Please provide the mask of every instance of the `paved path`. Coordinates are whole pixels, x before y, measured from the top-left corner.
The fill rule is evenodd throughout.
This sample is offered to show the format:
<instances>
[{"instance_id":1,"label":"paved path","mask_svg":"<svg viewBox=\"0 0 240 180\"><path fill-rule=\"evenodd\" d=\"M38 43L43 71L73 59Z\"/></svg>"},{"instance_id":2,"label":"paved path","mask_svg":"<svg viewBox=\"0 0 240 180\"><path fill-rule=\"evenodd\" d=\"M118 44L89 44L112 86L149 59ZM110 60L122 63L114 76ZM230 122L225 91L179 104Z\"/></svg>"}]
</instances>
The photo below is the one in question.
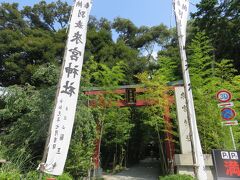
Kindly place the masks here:
<instances>
[{"instance_id":1,"label":"paved path","mask_svg":"<svg viewBox=\"0 0 240 180\"><path fill-rule=\"evenodd\" d=\"M159 161L155 160L153 160L149 158L150 159L147 159L140 161L140 163L128 169L114 175L103 175L104 180L158 180L160 175L160 168Z\"/></svg>"}]
</instances>

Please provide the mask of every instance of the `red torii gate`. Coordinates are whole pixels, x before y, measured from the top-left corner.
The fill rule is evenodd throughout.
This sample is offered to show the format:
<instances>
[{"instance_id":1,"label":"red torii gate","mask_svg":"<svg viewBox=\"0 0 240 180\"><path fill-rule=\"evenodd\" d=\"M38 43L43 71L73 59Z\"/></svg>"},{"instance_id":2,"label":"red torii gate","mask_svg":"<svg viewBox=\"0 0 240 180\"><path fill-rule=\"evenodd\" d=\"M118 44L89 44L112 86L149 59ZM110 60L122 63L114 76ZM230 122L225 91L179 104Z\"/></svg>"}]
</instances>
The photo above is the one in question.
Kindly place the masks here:
<instances>
[{"instance_id":1,"label":"red torii gate","mask_svg":"<svg viewBox=\"0 0 240 180\"><path fill-rule=\"evenodd\" d=\"M124 107L137 106L135 107L149 106L155 104L154 100L148 100L140 99L136 98L137 94L144 93L147 89L138 85L126 85L124 86L120 86L116 89L114 90L110 90L111 92L112 93L125 96L125 99L119 100L115 102L114 101L114 106L120 107ZM171 123L172 124L170 116L170 108L171 106L174 102L174 97L173 95L169 95L166 93L164 98L168 99L167 103L164 108L164 119L166 123L165 142L166 152L169 168L171 168L173 160L175 148L173 141L173 137L171 133L169 133L172 129ZM95 167L97 170L100 166L99 161L100 163L100 140L98 140L100 139L96 140L96 145L94 155L94 161ZM83 93L87 95L101 95L109 93L109 90L107 91L103 89L99 88L93 88L90 90L83 90ZM174 91L174 87L176 86L180 86L182 85L182 81L178 81L168 84L170 85L168 89L170 92L170 90ZM90 100L89 102L89 106L97 106L99 102L96 102L96 100Z\"/></svg>"}]
</instances>

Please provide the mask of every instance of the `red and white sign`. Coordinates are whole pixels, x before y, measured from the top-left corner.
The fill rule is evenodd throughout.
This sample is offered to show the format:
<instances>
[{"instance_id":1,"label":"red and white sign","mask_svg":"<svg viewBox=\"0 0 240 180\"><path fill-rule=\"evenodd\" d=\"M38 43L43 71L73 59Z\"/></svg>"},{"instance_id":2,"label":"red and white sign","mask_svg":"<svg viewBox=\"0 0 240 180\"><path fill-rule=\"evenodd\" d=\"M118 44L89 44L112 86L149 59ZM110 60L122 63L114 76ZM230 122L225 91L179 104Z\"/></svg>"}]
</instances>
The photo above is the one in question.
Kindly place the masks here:
<instances>
[{"instance_id":1,"label":"red and white sign","mask_svg":"<svg viewBox=\"0 0 240 180\"><path fill-rule=\"evenodd\" d=\"M222 102L224 103L219 103L218 106L220 108L229 107L233 107L234 105L234 103L232 102Z\"/></svg>"},{"instance_id":2,"label":"red and white sign","mask_svg":"<svg viewBox=\"0 0 240 180\"><path fill-rule=\"evenodd\" d=\"M227 102L231 100L232 96L231 92L230 92L226 90L221 90L219 91L218 91L216 95L218 100L221 102Z\"/></svg>"},{"instance_id":3,"label":"red and white sign","mask_svg":"<svg viewBox=\"0 0 240 180\"><path fill-rule=\"evenodd\" d=\"M234 126L238 125L238 121L236 120L232 120L234 121L223 121L222 124L224 126Z\"/></svg>"}]
</instances>

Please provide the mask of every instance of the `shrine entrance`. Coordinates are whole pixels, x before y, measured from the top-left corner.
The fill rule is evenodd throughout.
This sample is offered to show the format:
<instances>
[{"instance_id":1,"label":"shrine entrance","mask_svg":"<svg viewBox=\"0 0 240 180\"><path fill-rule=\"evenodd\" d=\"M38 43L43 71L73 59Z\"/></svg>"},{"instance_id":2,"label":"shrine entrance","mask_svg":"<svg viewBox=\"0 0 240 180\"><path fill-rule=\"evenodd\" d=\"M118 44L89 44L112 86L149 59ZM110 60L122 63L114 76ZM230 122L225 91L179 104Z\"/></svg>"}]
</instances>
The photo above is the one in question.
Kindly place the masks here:
<instances>
[{"instance_id":1,"label":"shrine entrance","mask_svg":"<svg viewBox=\"0 0 240 180\"><path fill-rule=\"evenodd\" d=\"M156 101L148 99L141 99L141 96L147 89L138 85L131 85L121 86L111 92L115 94L121 95L123 98L112 103L119 108L124 107L130 107L131 117L130 121L136 125L131 132L131 136L127 142L126 147L125 156L123 160L124 165L128 167L139 162L140 161L145 159L149 159L159 161L159 169L161 170L161 174L166 174L174 171L173 159L175 152L179 150L179 145L176 146L174 142L180 141L174 137L172 132L178 131L176 127L176 119L172 119L170 115L171 112L174 108L175 101L174 94L174 88L178 86L182 86L182 81L171 83L171 86L169 86L164 98L166 98L168 103L164 107L164 113L163 117L165 122L163 128L159 134L155 129L143 124L144 119L144 115L141 110L141 108L154 105ZM95 153L93 158L96 174L101 173L101 168L106 169L113 167L114 163L107 156L114 156L113 154L109 154L109 152L106 148L102 149L101 146L101 140L97 138L95 145ZM88 101L89 107L103 106L107 104L105 103L102 95L110 92L100 88L91 88L93 89L84 90L84 94L90 97L97 96L101 97L98 101L94 99ZM101 131L101 126L102 125L98 124L97 131ZM108 102L107 105L112 104Z\"/></svg>"},{"instance_id":2,"label":"shrine entrance","mask_svg":"<svg viewBox=\"0 0 240 180\"><path fill-rule=\"evenodd\" d=\"M65 138L57 138L56 133L51 133L51 137L48 138L46 144L48 144L45 149L44 152L41 171L55 175L59 175L62 174L64 167L70 142L72 129L76 110L76 106L78 98L79 87L83 62L83 56L85 47L87 28L92 1L88 0L84 1L78 0L74 4L71 15L68 37L64 59L61 77L56 97L56 102L52 118L51 127L49 128L49 132L58 132L56 128L60 126L64 127ZM173 2L176 16L177 27L179 46L185 90L182 97L186 98L187 106L185 104L185 109L181 107L188 115L186 122L190 122L193 148L194 159L194 167L197 173L196 174L199 179L206 179L205 166L197 126L193 101L191 83L189 73L188 63L185 50L186 32L187 20L189 5L189 0ZM165 93L164 98L168 100L163 109L164 126L161 132L157 130L158 134L153 134L151 128L149 131L145 131L149 136L142 146L137 147L137 153L128 148L134 147L136 148L134 144L126 145L128 149L126 153L131 152L131 156L126 156L125 161L128 162L130 157L134 160L138 160L145 156L154 157L154 152L159 150L158 154L163 163L162 168L165 172L173 171L173 158L175 151L174 140L172 132L173 128L173 118L170 117L170 110L174 102L173 94L167 92L175 90L170 88ZM112 92L125 95L125 100L120 100L116 102L116 107L130 107L134 121L137 107L142 106L153 106L157 100L138 100L137 93L144 93L144 88L132 87L121 87ZM95 169L100 169L100 155L101 139L96 139L95 154L93 158ZM105 93L104 90L87 90L84 94L91 95L100 95ZM89 102L89 106L93 106L101 102L107 108L105 99ZM62 104L68 108L61 108L60 114L66 115L61 119L58 115L58 107L62 107ZM72 76L69 75L71 67L75 67L74 70L79 73L76 73ZM102 125L97 123L97 131L102 132ZM133 141L141 144L141 138L140 141ZM158 149L155 145L158 140ZM189 123L185 125L189 128ZM137 137L147 137L135 135Z\"/></svg>"}]
</instances>

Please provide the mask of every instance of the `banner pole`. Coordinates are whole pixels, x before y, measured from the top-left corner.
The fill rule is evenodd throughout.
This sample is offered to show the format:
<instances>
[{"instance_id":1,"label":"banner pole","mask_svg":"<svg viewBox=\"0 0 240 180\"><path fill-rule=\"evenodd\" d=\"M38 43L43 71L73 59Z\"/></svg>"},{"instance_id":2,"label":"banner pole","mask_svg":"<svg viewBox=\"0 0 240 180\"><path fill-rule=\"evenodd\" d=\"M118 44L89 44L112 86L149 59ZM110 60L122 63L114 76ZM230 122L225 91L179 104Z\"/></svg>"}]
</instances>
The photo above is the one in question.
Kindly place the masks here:
<instances>
[{"instance_id":1,"label":"banner pole","mask_svg":"<svg viewBox=\"0 0 240 180\"><path fill-rule=\"evenodd\" d=\"M66 60L66 52L68 47L66 46L65 45L64 54L61 70L60 74L60 78L59 78L56 92L54 101L54 105L52 113L50 118L49 129L48 127L47 137L44 148L43 156L41 162L39 166L40 174L39 180L42 180L42 177L44 173L44 168L43 163L46 161L47 157L48 147L50 140L52 126L54 117L54 113L57 105L57 98L60 91L61 79L61 78L63 74L65 64ZM69 20L70 23L71 20L71 16L74 6L73 4ZM68 27L66 33L68 34ZM68 37L66 41L67 43L68 39ZM69 23L68 25L69 28Z\"/></svg>"},{"instance_id":2,"label":"banner pole","mask_svg":"<svg viewBox=\"0 0 240 180\"><path fill-rule=\"evenodd\" d=\"M43 167L45 160L46 162L48 151L48 147L50 140L51 135L51 131L52 127L54 114L56 108L57 102L57 98L60 90L61 78L64 70L64 66L66 59L65 61L66 57L65 59L67 47L66 45L65 49L63 61L63 64L61 70L60 77L58 83L57 89L54 102L54 107L51 115L50 122L48 130L47 137L44 148L43 156L41 162L39 166L40 174L39 180L42 180L42 177L44 173L44 165Z\"/></svg>"},{"instance_id":3,"label":"banner pole","mask_svg":"<svg viewBox=\"0 0 240 180\"><path fill-rule=\"evenodd\" d=\"M207 175L205 169L205 164L201 145L198 131L197 126L195 111L192 92L191 84L190 79L188 62L187 61L186 51L185 49L186 33L187 19L188 15L189 1L187 0L178 0L177 3L173 0L173 4L175 12L175 16L177 29L179 46L181 60L183 76L185 92L187 108L188 116L188 118L190 126L191 138L193 147L192 149L194 158L193 159L193 163L196 174L195 174L198 179L201 180L207 180Z\"/></svg>"},{"instance_id":4,"label":"banner pole","mask_svg":"<svg viewBox=\"0 0 240 180\"><path fill-rule=\"evenodd\" d=\"M46 141L42 161L37 168L41 170L40 171L54 175L61 175L63 172L67 156L70 143L76 110L81 76L86 39L88 21L91 8L92 4L92 0L75 0L74 3L69 20L70 21L68 30L67 41L65 49L61 71L56 94L53 112L52 114Z\"/></svg>"}]
</instances>

